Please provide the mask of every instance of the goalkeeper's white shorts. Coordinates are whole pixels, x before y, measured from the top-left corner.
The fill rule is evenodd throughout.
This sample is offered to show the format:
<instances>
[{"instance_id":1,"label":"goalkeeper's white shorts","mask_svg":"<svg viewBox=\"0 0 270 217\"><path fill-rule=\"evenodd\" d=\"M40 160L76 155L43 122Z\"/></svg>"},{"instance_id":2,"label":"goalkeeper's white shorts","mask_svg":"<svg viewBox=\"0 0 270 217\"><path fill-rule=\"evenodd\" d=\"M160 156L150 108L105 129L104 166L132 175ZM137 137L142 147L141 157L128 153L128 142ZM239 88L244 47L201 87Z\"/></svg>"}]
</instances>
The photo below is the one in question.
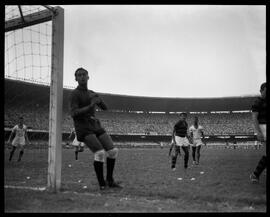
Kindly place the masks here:
<instances>
[{"instance_id":1,"label":"goalkeeper's white shorts","mask_svg":"<svg viewBox=\"0 0 270 217\"><path fill-rule=\"evenodd\" d=\"M178 146L185 147L189 146L190 144L187 138L188 137L183 137L175 136L176 145Z\"/></svg>"}]
</instances>

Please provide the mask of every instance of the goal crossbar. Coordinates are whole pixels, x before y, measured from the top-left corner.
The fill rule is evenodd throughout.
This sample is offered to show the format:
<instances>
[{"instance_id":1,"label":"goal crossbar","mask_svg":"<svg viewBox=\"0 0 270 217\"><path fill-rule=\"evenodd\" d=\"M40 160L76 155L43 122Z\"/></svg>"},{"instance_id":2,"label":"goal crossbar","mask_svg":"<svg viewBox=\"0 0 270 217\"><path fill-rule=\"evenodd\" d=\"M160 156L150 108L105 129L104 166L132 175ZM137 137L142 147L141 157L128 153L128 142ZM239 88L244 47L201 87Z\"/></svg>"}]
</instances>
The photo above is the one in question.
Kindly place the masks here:
<instances>
[{"instance_id":1,"label":"goal crossbar","mask_svg":"<svg viewBox=\"0 0 270 217\"><path fill-rule=\"evenodd\" d=\"M5 22L5 32L7 32L27 27L45 22L50 21L53 19L52 14L53 16L53 12L48 10L44 10L37 12L23 16L23 18L21 17L16 18L6 21Z\"/></svg>"}]
</instances>

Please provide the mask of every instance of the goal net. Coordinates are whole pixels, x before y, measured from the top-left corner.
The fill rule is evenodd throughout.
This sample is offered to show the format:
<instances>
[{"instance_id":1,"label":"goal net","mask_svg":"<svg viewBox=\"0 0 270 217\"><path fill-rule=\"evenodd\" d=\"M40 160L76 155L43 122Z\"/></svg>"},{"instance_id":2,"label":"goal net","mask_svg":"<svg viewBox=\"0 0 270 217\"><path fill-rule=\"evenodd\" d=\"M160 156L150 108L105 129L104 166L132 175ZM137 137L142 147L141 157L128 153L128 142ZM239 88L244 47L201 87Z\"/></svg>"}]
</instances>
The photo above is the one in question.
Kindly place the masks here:
<instances>
[{"instance_id":1,"label":"goal net","mask_svg":"<svg viewBox=\"0 0 270 217\"><path fill-rule=\"evenodd\" d=\"M48 187L55 191L59 190L61 185L61 173L62 119L63 65L63 48L64 22L63 9L59 7L54 8L49 6L5 5L5 94L4 117L5 143L5 186L22 187L35 187L44 188ZM18 124L20 117L23 117L24 124L27 126L28 136L30 143L24 146L24 152L20 162L17 161L19 157L20 149L16 149L10 161L10 154L13 146L7 143L14 126Z\"/></svg>"}]
</instances>

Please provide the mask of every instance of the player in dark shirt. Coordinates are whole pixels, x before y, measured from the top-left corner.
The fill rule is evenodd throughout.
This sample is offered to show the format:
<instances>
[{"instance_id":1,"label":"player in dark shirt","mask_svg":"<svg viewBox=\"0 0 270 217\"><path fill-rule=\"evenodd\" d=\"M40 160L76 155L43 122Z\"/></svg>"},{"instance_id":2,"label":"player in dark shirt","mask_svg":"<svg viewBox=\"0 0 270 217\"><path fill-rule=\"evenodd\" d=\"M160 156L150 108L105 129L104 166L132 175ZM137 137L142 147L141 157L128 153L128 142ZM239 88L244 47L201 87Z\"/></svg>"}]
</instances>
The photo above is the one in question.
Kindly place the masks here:
<instances>
[{"instance_id":1,"label":"player in dark shirt","mask_svg":"<svg viewBox=\"0 0 270 217\"><path fill-rule=\"evenodd\" d=\"M189 154L189 144L190 146L189 137L187 133L188 131L188 125L186 121L187 113L184 113L184 112L180 114L180 119L174 126L173 132L172 135L172 143L174 147L174 152L172 156L171 167L174 172L175 168L175 167L178 154L181 155L180 148L181 146L184 153L184 167L186 170L188 166Z\"/></svg>"},{"instance_id":2,"label":"player in dark shirt","mask_svg":"<svg viewBox=\"0 0 270 217\"><path fill-rule=\"evenodd\" d=\"M266 98L266 83L263 83L260 88L261 97L258 98L252 106L252 115L254 126L255 133L259 142L265 143L266 141L266 124L267 120L266 109L267 105ZM265 154L260 160L254 172L250 175L250 179L253 183L257 183L261 174L266 167L267 163L266 156Z\"/></svg>"},{"instance_id":3,"label":"player in dark shirt","mask_svg":"<svg viewBox=\"0 0 270 217\"><path fill-rule=\"evenodd\" d=\"M114 181L113 176L113 172L116 158L118 154L118 150L113 144L111 137L107 134L105 130L101 125L100 121L95 117L95 107L96 105L103 110L107 110L107 106L99 96L98 94L93 91L88 89L87 85L89 80L88 71L82 68L78 68L75 73L75 79L78 83L78 87L72 91L70 101L71 116L72 116L77 137L77 140L84 143L94 154L94 167L100 188L102 191L107 187L118 188L122 188L119 184ZM106 151L108 156L106 160L107 171L106 182L103 174L103 165L105 161L105 153Z\"/></svg>"}]
</instances>

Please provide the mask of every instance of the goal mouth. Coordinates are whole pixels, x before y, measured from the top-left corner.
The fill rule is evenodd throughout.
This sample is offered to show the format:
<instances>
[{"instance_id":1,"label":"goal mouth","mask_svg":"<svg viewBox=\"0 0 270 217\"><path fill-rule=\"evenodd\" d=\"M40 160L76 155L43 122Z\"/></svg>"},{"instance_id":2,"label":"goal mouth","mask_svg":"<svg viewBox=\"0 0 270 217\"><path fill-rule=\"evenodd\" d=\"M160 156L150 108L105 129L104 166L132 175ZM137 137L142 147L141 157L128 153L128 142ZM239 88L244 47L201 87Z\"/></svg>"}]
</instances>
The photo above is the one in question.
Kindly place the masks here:
<instances>
[{"instance_id":1,"label":"goal mouth","mask_svg":"<svg viewBox=\"0 0 270 217\"><path fill-rule=\"evenodd\" d=\"M23 184L27 187L33 187L46 185L55 190L59 189L61 184L62 114L63 76L63 57L64 35L64 10L60 7L53 7L45 5L5 5L5 84L10 86L5 88L5 139L7 141L12 132L17 133L12 128L18 124L18 117L22 116L24 119L24 123L27 128L27 135L29 136L30 144L25 143L24 150L22 154L22 162L12 162L17 160L17 155L21 155L21 151L15 151L12 155L10 150L5 149L5 185L10 186ZM47 86L46 93L34 93L36 97L31 93L22 89L18 89L19 85L13 85L9 80L23 81L24 83L39 84ZM6 144L7 148L12 145Z\"/></svg>"}]
</instances>

